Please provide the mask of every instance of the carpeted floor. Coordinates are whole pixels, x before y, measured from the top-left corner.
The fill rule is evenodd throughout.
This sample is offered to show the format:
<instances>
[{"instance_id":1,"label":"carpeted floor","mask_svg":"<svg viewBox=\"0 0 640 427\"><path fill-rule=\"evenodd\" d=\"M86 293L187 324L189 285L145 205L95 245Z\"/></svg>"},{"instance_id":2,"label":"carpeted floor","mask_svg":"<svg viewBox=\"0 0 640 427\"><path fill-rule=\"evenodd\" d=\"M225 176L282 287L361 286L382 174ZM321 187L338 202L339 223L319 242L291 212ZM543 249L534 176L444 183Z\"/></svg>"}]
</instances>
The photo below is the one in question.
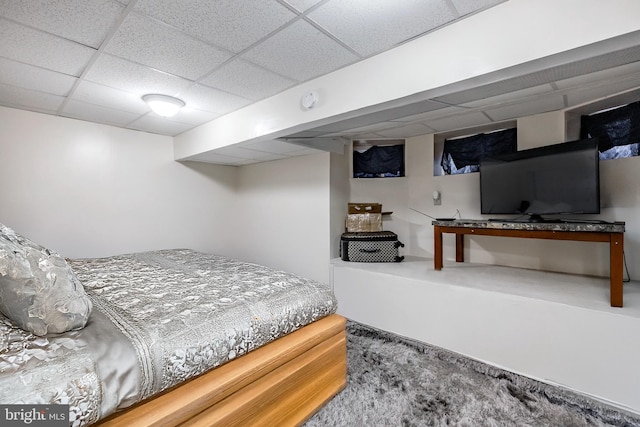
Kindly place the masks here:
<instances>
[{"instance_id":1,"label":"carpeted floor","mask_svg":"<svg viewBox=\"0 0 640 427\"><path fill-rule=\"evenodd\" d=\"M348 376L346 388L310 419L303 427L347 426L351 427L366 426L519 426L640 426L640 417L620 411L575 393L526 378L464 357L444 350L357 323L349 321L347 326L348 338Z\"/></svg>"}]
</instances>

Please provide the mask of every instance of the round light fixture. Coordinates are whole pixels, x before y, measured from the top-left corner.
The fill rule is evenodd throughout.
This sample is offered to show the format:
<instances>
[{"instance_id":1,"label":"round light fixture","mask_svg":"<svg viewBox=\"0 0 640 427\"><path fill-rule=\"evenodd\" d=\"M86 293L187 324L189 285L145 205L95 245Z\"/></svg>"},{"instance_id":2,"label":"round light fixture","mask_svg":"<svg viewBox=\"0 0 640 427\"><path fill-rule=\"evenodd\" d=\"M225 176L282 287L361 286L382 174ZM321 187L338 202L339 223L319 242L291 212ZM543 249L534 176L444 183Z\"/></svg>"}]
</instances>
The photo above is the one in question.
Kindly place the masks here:
<instances>
[{"instance_id":1,"label":"round light fixture","mask_svg":"<svg viewBox=\"0 0 640 427\"><path fill-rule=\"evenodd\" d=\"M141 97L148 104L152 111L162 117L171 117L177 114L180 109L186 105L182 100L169 96L160 94L148 94Z\"/></svg>"}]
</instances>

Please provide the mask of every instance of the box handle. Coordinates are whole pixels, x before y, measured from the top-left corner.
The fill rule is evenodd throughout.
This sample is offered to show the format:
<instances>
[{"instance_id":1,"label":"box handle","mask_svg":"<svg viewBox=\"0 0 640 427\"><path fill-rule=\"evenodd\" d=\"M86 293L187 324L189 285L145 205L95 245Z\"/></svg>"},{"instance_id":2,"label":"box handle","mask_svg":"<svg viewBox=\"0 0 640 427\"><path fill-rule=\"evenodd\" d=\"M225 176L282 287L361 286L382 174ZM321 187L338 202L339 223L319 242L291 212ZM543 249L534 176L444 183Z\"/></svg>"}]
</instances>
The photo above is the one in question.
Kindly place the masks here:
<instances>
[{"instance_id":1,"label":"box handle","mask_svg":"<svg viewBox=\"0 0 640 427\"><path fill-rule=\"evenodd\" d=\"M382 251L379 249L360 249L360 252L367 253L377 253Z\"/></svg>"}]
</instances>

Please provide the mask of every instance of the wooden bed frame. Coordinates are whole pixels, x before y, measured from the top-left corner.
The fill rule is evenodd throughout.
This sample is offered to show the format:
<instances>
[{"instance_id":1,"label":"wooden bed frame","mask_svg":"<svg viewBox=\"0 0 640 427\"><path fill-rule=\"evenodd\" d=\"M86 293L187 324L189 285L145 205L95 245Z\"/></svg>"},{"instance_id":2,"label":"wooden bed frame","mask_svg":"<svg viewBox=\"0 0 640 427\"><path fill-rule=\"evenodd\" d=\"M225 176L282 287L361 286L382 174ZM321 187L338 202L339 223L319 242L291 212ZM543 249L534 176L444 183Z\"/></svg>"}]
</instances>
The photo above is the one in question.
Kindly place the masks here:
<instances>
[{"instance_id":1,"label":"wooden bed frame","mask_svg":"<svg viewBox=\"0 0 640 427\"><path fill-rule=\"evenodd\" d=\"M334 313L309 325L178 386L101 420L96 425L112 427L119 426L247 426L254 425L277 426L297 426L304 422L346 385L346 319Z\"/></svg>"}]
</instances>

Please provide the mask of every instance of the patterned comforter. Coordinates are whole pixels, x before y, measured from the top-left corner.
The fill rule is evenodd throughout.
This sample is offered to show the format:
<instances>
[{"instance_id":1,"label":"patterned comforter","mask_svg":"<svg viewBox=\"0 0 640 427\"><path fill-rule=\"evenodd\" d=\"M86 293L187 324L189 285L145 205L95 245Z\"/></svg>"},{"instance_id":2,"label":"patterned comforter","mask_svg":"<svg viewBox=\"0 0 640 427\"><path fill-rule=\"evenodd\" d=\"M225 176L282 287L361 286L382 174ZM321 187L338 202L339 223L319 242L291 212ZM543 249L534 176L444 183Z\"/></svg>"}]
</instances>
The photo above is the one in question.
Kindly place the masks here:
<instances>
[{"instance_id":1,"label":"patterned comforter","mask_svg":"<svg viewBox=\"0 0 640 427\"><path fill-rule=\"evenodd\" d=\"M15 327L0 315L0 403L61 403L70 405L72 424L85 425L237 357L336 311L336 299L327 285L262 266L218 256L181 249L157 251L93 259L68 260L95 305L90 320L84 329L40 338Z\"/></svg>"}]
</instances>

